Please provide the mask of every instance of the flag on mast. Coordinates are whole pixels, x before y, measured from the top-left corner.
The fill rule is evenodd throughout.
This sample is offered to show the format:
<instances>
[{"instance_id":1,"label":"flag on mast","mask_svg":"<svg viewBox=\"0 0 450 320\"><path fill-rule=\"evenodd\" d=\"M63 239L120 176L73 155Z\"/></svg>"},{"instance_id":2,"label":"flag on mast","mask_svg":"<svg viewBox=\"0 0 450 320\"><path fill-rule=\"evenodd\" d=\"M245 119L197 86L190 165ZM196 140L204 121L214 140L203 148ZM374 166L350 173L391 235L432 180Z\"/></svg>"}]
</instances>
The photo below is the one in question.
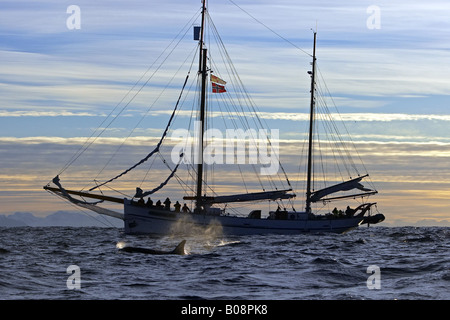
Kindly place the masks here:
<instances>
[{"instance_id":1,"label":"flag on mast","mask_svg":"<svg viewBox=\"0 0 450 320\"><path fill-rule=\"evenodd\" d=\"M216 83L212 83L212 92L215 93L222 93L226 92L225 86L220 85Z\"/></svg>"},{"instance_id":2,"label":"flag on mast","mask_svg":"<svg viewBox=\"0 0 450 320\"><path fill-rule=\"evenodd\" d=\"M220 84L225 85L226 83L227 82L223 80L216 76L212 74L210 76L210 80L211 82Z\"/></svg>"},{"instance_id":3,"label":"flag on mast","mask_svg":"<svg viewBox=\"0 0 450 320\"><path fill-rule=\"evenodd\" d=\"M212 74L210 76L210 80L212 84L212 92L215 93L222 93L226 92L225 86L224 86L226 83L227 82Z\"/></svg>"}]
</instances>

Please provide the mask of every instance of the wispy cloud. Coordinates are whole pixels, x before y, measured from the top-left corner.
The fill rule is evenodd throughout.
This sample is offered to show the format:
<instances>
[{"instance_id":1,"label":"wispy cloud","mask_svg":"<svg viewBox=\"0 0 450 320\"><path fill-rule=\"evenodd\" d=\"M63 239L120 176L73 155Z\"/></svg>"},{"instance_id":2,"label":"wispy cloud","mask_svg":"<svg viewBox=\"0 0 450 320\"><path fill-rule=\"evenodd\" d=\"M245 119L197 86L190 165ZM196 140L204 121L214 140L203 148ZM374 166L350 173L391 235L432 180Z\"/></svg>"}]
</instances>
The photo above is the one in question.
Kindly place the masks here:
<instances>
[{"instance_id":1,"label":"wispy cloud","mask_svg":"<svg viewBox=\"0 0 450 320\"><path fill-rule=\"evenodd\" d=\"M60 111L39 111L35 110L17 111L12 111L0 110L0 117L62 117L60 116L69 117L75 117L98 116L105 116L105 114L98 114L87 112L82 112Z\"/></svg>"},{"instance_id":2,"label":"wispy cloud","mask_svg":"<svg viewBox=\"0 0 450 320\"><path fill-rule=\"evenodd\" d=\"M408 216L413 222L424 216L399 209L401 208L422 208L428 204L434 209L426 217L441 217L447 215L450 177L448 170L449 148L450 144L393 142L388 143L370 142L356 142L356 147L367 167L371 178L380 192L377 200L380 208L388 217L390 221ZM34 137L30 138L0 138L2 154L2 172L0 176L0 198L2 202L2 212L10 213L28 207L28 203L24 206L19 205L29 193L36 211L49 210L61 205L60 201L53 203L50 198L35 196L43 193L42 188L66 163L85 141L85 138L63 138ZM96 184L92 181L123 140L112 138L102 138L96 146L96 153L89 153L74 164L73 168L61 175L66 186L79 188L87 183ZM157 140L146 137L132 138L129 144L117 155L117 159L97 178L101 180L116 174L137 160L130 158L130 153L138 157L147 153L150 146L157 144ZM298 162L300 151L300 142L295 140L282 140L280 146L281 160L294 186L301 185L304 180L304 171L299 172ZM230 167L216 168L217 178L213 181L223 193L232 193L238 185L242 185L241 174ZM166 166L154 164L144 188L159 185L161 177L165 177L169 172ZM127 178L114 184L114 188L131 194L137 185L133 179ZM162 190L161 197L168 191L174 197L183 196L173 183ZM323 157L328 158L332 156L327 146L321 143L324 147ZM139 182L147 171L147 167L136 173ZM257 179L253 180L246 176L248 186L257 186ZM179 176L184 178L185 168L180 168ZM300 193L298 201L303 199ZM49 208L49 202L54 204ZM20 197L13 196L12 192Z\"/></svg>"},{"instance_id":3,"label":"wispy cloud","mask_svg":"<svg viewBox=\"0 0 450 320\"><path fill-rule=\"evenodd\" d=\"M331 113L329 118L345 121L378 121L382 122L399 121L412 121L427 120L450 121L450 115L424 114L389 113ZM309 120L309 113L287 112L270 112L260 111L257 116L263 119L296 121L305 121ZM167 115L173 112L170 110L155 110L150 113L156 115L160 115L164 114ZM180 111L177 115L189 117L192 115L191 111ZM223 113L219 112L211 112L210 117L224 117ZM242 113L234 112L228 112L228 116L235 116L242 115ZM249 113L245 115L251 117L256 115Z\"/></svg>"}]
</instances>

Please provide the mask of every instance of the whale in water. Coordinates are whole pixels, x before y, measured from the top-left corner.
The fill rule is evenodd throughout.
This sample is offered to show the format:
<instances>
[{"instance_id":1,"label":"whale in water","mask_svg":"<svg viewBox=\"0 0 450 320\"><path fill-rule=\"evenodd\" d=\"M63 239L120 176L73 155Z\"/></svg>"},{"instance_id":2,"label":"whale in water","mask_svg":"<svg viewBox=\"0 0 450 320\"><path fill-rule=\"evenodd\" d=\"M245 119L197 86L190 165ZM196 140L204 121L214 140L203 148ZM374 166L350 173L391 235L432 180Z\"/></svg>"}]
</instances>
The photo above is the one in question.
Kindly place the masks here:
<instances>
[{"instance_id":1,"label":"whale in water","mask_svg":"<svg viewBox=\"0 0 450 320\"><path fill-rule=\"evenodd\" d=\"M171 254L181 255L185 255L185 251L184 247L186 242L186 240L182 240L177 246L174 250L169 251L157 250L146 248L137 247L125 246L118 249L121 251L133 253L141 253L158 255Z\"/></svg>"}]
</instances>

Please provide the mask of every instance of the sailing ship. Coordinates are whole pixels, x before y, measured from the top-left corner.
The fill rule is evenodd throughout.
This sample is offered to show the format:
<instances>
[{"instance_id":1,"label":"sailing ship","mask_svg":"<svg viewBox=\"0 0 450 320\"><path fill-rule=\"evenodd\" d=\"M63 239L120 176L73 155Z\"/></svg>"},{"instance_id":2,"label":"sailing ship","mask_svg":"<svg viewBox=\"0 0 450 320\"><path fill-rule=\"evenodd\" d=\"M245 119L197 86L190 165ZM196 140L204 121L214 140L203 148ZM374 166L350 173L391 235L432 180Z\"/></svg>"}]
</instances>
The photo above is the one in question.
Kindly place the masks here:
<instances>
[{"instance_id":1,"label":"sailing ship","mask_svg":"<svg viewBox=\"0 0 450 320\"><path fill-rule=\"evenodd\" d=\"M195 129L197 154L186 155L186 149L180 148L179 159L171 169L168 177L152 190L146 192L137 186L135 196L117 196L105 195L103 191L108 184L118 180L146 162L160 152L178 108L188 81L189 73L184 82L182 89L170 118L161 138L152 151L134 165L111 178L100 182L95 179L95 185L88 190L70 190L63 187L60 178L61 172L43 188L47 191L79 207L123 220L125 233L130 234L146 234L167 235L177 233L200 233L212 228L219 229L221 234L230 235L275 234L295 234L309 232L329 232L342 233L353 229L363 224L374 224L384 220L384 214L372 214L372 210L376 207L376 203L365 201L368 197L377 194L377 189L364 187L361 180L368 178L368 174L360 174L321 188L315 188L314 171L314 164L317 87L316 46L316 31L314 37L311 69L308 73L311 79L307 144L306 187L304 209L297 211L294 206L294 200L297 196L285 171L281 164L280 158L276 157L277 174L285 178L286 187L275 186L275 190L268 190L264 187L259 191L249 191L247 187L235 186L246 191L228 195L221 195L214 191L205 174L207 164L204 160L204 150L208 146L205 135L209 113L213 99L208 97L209 93L223 96L231 93L226 81L220 75L213 64L214 60L209 54L205 38L207 20L210 25L209 30L217 31L207 10L206 0L204 0L201 9L201 26L194 26L194 40L198 40L198 67L197 78L198 109ZM193 186L184 189L183 208L178 200L173 208L168 197L164 206L159 203L153 204L151 199L146 204L143 198L152 196L165 187L173 177L177 177L178 166L185 165L190 168L188 179L192 180ZM346 199L356 199L363 202L357 207L352 209L349 205L346 210L331 209L329 203ZM252 203L248 213L234 214L233 204ZM240 112L244 117L258 117L252 101L250 103L250 111ZM103 206L107 203L113 203L123 207L123 212ZM241 85L235 93L248 97L245 87ZM273 144L268 135L262 138L270 149ZM315 210L313 206L317 204L327 204L326 209ZM269 209L263 212L259 207L264 202L269 205ZM81 152L93 145L92 141L87 141ZM187 157L195 157L199 161L185 161ZM220 52L229 60L227 50ZM232 74L236 74L233 64L230 68ZM216 34L219 43L223 45L222 39ZM291 209L286 209L286 201L291 205ZM341 195L349 190L353 193ZM73 159L79 159L79 152ZM241 79L236 75L238 84ZM237 116L236 110L232 117Z\"/></svg>"}]
</instances>

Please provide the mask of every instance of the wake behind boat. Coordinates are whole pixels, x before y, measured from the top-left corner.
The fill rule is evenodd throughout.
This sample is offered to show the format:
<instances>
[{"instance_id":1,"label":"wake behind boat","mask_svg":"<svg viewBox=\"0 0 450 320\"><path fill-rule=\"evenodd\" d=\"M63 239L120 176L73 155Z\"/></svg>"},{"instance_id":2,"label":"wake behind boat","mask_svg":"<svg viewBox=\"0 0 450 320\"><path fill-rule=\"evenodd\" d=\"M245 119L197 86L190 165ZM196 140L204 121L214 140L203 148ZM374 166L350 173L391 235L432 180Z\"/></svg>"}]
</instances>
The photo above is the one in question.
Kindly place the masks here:
<instances>
[{"instance_id":1,"label":"wake behind boat","mask_svg":"<svg viewBox=\"0 0 450 320\"><path fill-rule=\"evenodd\" d=\"M315 32L312 59L312 70L307 72L311 76L309 126L307 137L306 163L306 179L296 184L305 188L304 210L296 211L293 203L296 194L276 149L277 142L262 125L256 108L240 79L206 8L206 1L202 2L200 26L194 27L194 40L198 40L198 62L196 98L192 99L199 109L191 113L197 121L191 127L194 139L185 139L174 147L168 142L167 136L176 117L187 100L186 90L192 85L187 75L167 125L160 140L148 154L132 166L102 181L95 180L95 185L87 191L68 190L62 186L59 176L65 171L66 167L52 181L55 186L46 185L44 189L80 207L124 220L124 229L127 234L156 234L161 235L202 233L212 230L221 234L243 235L260 234L296 234L306 232L334 232L341 233L355 228L364 223L373 224L384 220L383 214L372 215L372 210L377 207L375 202L366 202L367 197L377 194L375 187L367 188L361 181L368 178L368 174L349 175L337 182L329 178L324 179L325 186L319 188L315 176L315 152L317 116L317 103L323 100L317 99L316 36ZM259 167L252 166L262 190L249 190L249 179L242 177L243 183L234 188L242 192L224 195L216 190L207 170L209 166L217 165L224 182L230 169L221 167L217 157L220 151L210 139L218 136L217 131L208 131L210 121L207 115L211 113L215 116L228 110L230 115L223 118L232 121L235 129L231 148L226 148L227 152L239 149L245 154L254 155L247 162L252 165L259 164ZM134 196L110 196L104 194L105 188L115 191L108 185L119 182L125 176L156 156L160 156L170 171L169 176L148 192L137 186ZM167 197L163 204L152 200L175 176L185 196L174 203ZM227 71L227 78L220 74L221 67L210 53L204 39L207 30L211 30L219 45L219 53L228 65L222 68ZM331 154L339 153L333 158L349 158L352 164L348 167L355 167L351 152L343 141L338 139L327 148L330 154L320 153L320 158L332 158ZM329 204L333 201L346 201L354 198L361 202L355 205L331 209ZM172 168L168 164L162 151L164 144L171 148ZM72 158L71 165L94 143L88 140L83 149ZM109 202L123 206L123 213L102 205ZM249 204L247 213L236 212L234 205ZM187 178L180 178L179 167L187 168ZM250 121L255 123L258 130L247 127ZM239 123L233 120L238 116L246 119ZM267 152L272 156L269 160L262 156ZM238 160L237 170L242 175L242 169ZM239 154L232 154L229 159L239 158ZM213 107L218 107L220 112L212 112ZM344 152L340 154L337 147L343 147ZM189 145L192 140L196 143L192 149ZM262 209L264 203L270 207L266 210ZM178 194L168 191L172 198ZM99 200L89 202L86 198ZM290 155L296 159L300 155ZM330 129L337 130L333 124ZM267 181L269 187L262 185ZM196 61L195 55L190 61ZM229 98L230 102L225 102L225 98ZM238 123L245 128L238 128Z\"/></svg>"}]
</instances>

